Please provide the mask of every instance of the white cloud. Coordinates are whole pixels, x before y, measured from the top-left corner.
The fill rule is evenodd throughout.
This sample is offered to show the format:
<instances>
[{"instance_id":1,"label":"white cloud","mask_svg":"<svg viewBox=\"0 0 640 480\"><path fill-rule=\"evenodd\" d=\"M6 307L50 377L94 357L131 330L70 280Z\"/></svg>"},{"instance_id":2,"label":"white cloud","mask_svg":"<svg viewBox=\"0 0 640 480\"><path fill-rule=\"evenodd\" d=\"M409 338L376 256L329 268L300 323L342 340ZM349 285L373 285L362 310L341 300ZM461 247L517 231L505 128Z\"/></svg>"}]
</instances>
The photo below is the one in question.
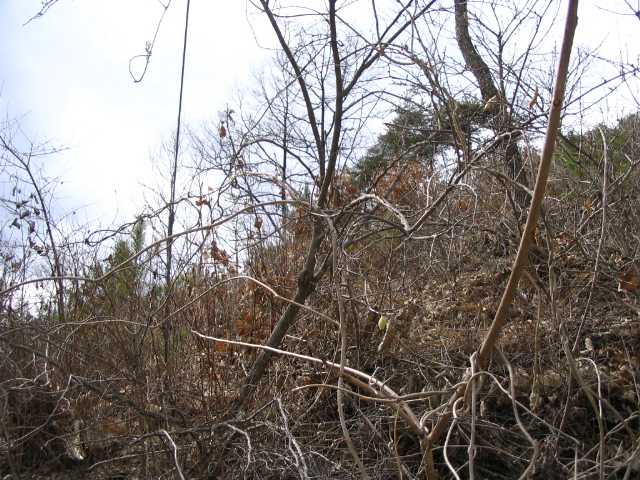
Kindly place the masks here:
<instances>
[{"instance_id":1,"label":"white cloud","mask_svg":"<svg viewBox=\"0 0 640 480\"><path fill-rule=\"evenodd\" d=\"M30 138L55 139L60 143L72 145L72 149L48 162L49 173L56 176L63 169L65 183L59 190L66 206L99 202L99 214L119 209L130 216L136 213L131 199L139 196L138 179L144 176L149 165L148 154L159 136L167 135L176 127L179 93L186 1L173 0L163 20L145 78L141 83L135 83L129 73L129 60L136 55L144 54L146 42L152 40L163 10L158 0L87 0L81 1L61 0L42 18L24 25L40 8L40 1L4 0L0 5L0 42L11 47L0 50L0 80L3 84L0 106L10 118L30 112L23 120L23 129ZM244 2L214 2L191 2L182 121L195 122L214 116L224 106L235 81L248 77L251 64L258 62L268 54L257 46L245 14ZM133 65L138 71L145 61L139 59Z\"/></svg>"}]
</instances>

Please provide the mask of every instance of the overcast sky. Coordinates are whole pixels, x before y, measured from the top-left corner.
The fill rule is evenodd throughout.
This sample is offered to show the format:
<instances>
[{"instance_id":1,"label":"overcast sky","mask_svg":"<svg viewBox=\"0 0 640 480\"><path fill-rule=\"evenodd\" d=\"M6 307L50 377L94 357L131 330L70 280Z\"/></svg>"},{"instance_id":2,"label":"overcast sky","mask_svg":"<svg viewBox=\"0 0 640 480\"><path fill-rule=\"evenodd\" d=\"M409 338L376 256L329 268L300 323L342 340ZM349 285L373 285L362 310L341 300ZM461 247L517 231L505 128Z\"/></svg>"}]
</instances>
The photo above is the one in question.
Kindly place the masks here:
<instances>
[{"instance_id":1,"label":"overcast sky","mask_svg":"<svg viewBox=\"0 0 640 480\"><path fill-rule=\"evenodd\" d=\"M32 140L53 139L72 148L63 154L48 159L50 175L61 173L65 183L58 189L65 207L92 204L92 212L136 214L130 198L139 192L138 179L143 179L149 166L149 152L157 143L159 136L168 136L176 126L186 5L186 0L173 0L162 22L148 70L142 82L135 84L129 72L129 60L136 55L144 54L146 42L152 40L164 9L157 0L60 0L41 18L24 25L40 8L41 0L1 0L0 6L0 81L2 85L0 108L4 117L13 118L27 114L22 121L23 132ZM182 121L195 122L214 117L224 107L236 81L242 83L250 74L250 69L269 56L269 52L257 45L250 23L256 20L245 16L245 1L214 2L191 1ZM131 64L136 73L142 72L144 59ZM269 41L270 33L262 31L262 43Z\"/></svg>"},{"instance_id":2,"label":"overcast sky","mask_svg":"<svg viewBox=\"0 0 640 480\"><path fill-rule=\"evenodd\" d=\"M27 114L22 120L23 132L32 140L54 139L73 148L47 161L49 174L61 174L64 182L58 192L65 207L89 205L91 213L112 215L117 211L129 220L139 211L131 200L139 194L139 179L144 179L149 167L149 154L161 136L168 136L176 124L186 0L173 0L160 29L146 76L142 82L135 84L129 72L129 59L144 52L146 42L152 39L164 8L157 0L59 0L44 17L24 25L40 8L42 0L0 0L0 81L2 85L0 108L2 115L12 118ZM234 84L246 82L250 76L251 66L261 64L271 53L257 45L254 32L263 46L274 45L273 35L263 21L246 15L244 0L216 1L193 0L191 4L183 112L183 122L195 122L216 117L231 95ZM581 6L577 42L594 47L604 41L607 55L630 54L631 60L638 59L640 21L632 15L621 17L595 7L604 2L584 1ZM138 73L144 62L132 64ZM616 1L619 10L625 4ZM560 12L566 11L565 1Z\"/></svg>"}]
</instances>

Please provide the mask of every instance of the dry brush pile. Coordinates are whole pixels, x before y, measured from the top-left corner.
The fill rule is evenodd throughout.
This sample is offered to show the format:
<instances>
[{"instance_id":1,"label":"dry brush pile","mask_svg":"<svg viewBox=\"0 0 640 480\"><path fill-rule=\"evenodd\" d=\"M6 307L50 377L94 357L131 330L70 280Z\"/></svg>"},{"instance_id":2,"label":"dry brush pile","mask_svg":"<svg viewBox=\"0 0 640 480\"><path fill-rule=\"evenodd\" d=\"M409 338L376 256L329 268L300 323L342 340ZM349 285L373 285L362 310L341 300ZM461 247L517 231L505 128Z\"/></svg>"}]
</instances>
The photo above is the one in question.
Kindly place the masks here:
<instances>
[{"instance_id":1,"label":"dry brush pile","mask_svg":"<svg viewBox=\"0 0 640 480\"><path fill-rule=\"evenodd\" d=\"M407 239L384 227L384 216L373 216L350 237L363 237L357 246L342 249L338 273L319 284L280 348L299 357L278 356L250 399L238 397L258 349L208 340L205 336L262 345L291 298L301 262L299 249L314 219L302 210L293 213L284 237L260 241L258 229L241 279L223 251L213 242L204 260L191 268L173 288L171 325L153 323L163 297L136 283L152 271L151 264L141 265L128 278L116 276L75 293L66 322L12 319L3 326L2 374L4 434L2 458L4 472L25 478L79 476L104 478L350 478L358 474L347 448L335 399L341 352L336 322L340 317L339 291L347 330L347 366L355 371L345 372L344 421L358 456L371 478L412 478L425 468L420 439L401 412L408 405L423 425L431 428L461 379L495 315L510 270L521 226L494 178L478 178L472 194L462 188L440 208L437 220ZM638 337L638 278L635 264L638 233L625 217L638 208L634 164L622 165L613 180L628 177L610 190L606 211L598 200L596 164L591 191L558 152L543 218L538 226L528 266L497 349L460 404L442 442L433 450L436 467L446 476L451 469L467 477L472 446L475 474L493 478L517 478L533 460L533 478L564 478L581 471L577 478L588 478L600 468L611 477L634 471L638 404L636 382L640 352ZM401 197L406 206L420 204L426 174ZM380 317L387 317L387 327L380 329Z\"/></svg>"},{"instance_id":2,"label":"dry brush pile","mask_svg":"<svg viewBox=\"0 0 640 480\"><path fill-rule=\"evenodd\" d=\"M0 392L2 399L1 475L5 478L327 479L356 478L633 478L639 469L637 373L640 366L638 230L640 141L637 113L610 124L555 130L560 117L568 56L561 56L557 84L547 94L516 68L488 68L490 38L469 30L485 18L459 0L450 9L420 2L381 14L372 3L378 29L369 40L341 18L335 2L298 28L267 1L258 2L282 44L272 77L263 78L252 94L260 108L239 101L244 110L227 110L211 125L190 131L188 151L196 161L183 184L175 183L181 168L175 148L170 198L123 228L64 236L52 229L51 206L15 189L6 201L21 238L5 236L1 245ZM392 98L396 105L382 135L363 146L360 134L374 118L362 112ZM487 341L505 310L503 300L521 259L524 268L496 344ZM461 58L445 57L429 24L452 30ZM39 190L23 155L5 141L3 152L32 179L29 188ZM523 28L533 10L513 8L509 29ZM384 69L388 79L406 89L402 96L376 89ZM545 196L540 218L527 221L528 205ZM534 175L549 166L547 188L534 192ZM454 77L457 68L469 76Z\"/></svg>"}]
</instances>

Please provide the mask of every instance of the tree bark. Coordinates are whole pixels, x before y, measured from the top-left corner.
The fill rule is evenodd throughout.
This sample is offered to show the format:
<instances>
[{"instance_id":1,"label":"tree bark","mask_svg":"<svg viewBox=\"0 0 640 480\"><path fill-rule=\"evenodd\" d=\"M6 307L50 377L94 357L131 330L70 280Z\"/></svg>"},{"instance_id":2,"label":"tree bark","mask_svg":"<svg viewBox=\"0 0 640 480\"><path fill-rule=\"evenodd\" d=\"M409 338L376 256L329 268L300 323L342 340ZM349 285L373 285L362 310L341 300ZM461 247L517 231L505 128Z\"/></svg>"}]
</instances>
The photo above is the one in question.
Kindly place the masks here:
<instances>
[{"instance_id":1,"label":"tree bark","mask_svg":"<svg viewBox=\"0 0 640 480\"><path fill-rule=\"evenodd\" d=\"M455 9L456 39L468 69L472 72L478 83L482 98L485 103L499 95L501 96L500 110L504 112L504 92L500 92L496 86L488 66L477 50L469 33L469 26L467 0L455 0ZM529 185L517 139L512 136L506 136L501 146L504 153L508 176L512 180L526 187ZM529 201L529 194L514 185L513 193L518 210L519 218L525 220ZM508 123L503 121L503 116L499 115L493 129L498 135L508 130Z\"/></svg>"},{"instance_id":2,"label":"tree bark","mask_svg":"<svg viewBox=\"0 0 640 480\"><path fill-rule=\"evenodd\" d=\"M236 403L239 405L246 404L251 398L253 393L270 362L273 355L270 351L262 350L258 357L253 364L251 369L245 381ZM295 319L300 309L299 305L289 304L280 318L265 345L272 348L279 348L285 336ZM316 281L313 277L312 273L305 269L298 275L298 285L297 290L292 300L298 304L304 304L309 296L315 291L316 285ZM315 251L312 255L315 257Z\"/></svg>"},{"instance_id":3,"label":"tree bark","mask_svg":"<svg viewBox=\"0 0 640 480\"><path fill-rule=\"evenodd\" d=\"M500 92L496 87L490 70L487 65L478 52L471 38L469 31L467 0L456 0L455 7L456 39L467 67L474 75L478 83L483 100L486 102Z\"/></svg>"}]
</instances>

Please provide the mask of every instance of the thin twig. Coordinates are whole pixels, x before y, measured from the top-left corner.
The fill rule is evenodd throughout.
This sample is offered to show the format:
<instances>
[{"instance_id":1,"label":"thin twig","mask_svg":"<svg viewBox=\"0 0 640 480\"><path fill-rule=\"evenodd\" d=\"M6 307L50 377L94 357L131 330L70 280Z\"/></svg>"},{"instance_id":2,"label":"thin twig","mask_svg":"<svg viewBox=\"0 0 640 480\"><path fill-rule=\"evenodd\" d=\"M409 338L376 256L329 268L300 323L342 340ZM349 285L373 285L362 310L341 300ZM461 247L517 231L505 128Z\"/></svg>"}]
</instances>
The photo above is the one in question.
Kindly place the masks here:
<instances>
[{"instance_id":1,"label":"thin twig","mask_svg":"<svg viewBox=\"0 0 640 480\"><path fill-rule=\"evenodd\" d=\"M340 291L338 264L338 250L337 235L335 227L330 218L326 216L326 220L329 225L332 248L332 260L333 272L332 279L334 290L338 303L338 307L340 323L340 375L338 379L338 386L343 387L343 377L346 361L347 341L347 337L345 315L342 295ZM337 405L341 427L343 432L344 438L349 450L361 473L363 479L367 480L369 477L350 436L346 422L343 403L343 393L342 388L337 389Z\"/></svg>"},{"instance_id":2,"label":"thin twig","mask_svg":"<svg viewBox=\"0 0 640 480\"><path fill-rule=\"evenodd\" d=\"M186 480L181 470L178 459L177 452L177 447L173 440L167 431L163 429L159 429L159 433L163 435L166 439L172 452L173 459L174 461L175 467L181 480Z\"/></svg>"}]
</instances>

